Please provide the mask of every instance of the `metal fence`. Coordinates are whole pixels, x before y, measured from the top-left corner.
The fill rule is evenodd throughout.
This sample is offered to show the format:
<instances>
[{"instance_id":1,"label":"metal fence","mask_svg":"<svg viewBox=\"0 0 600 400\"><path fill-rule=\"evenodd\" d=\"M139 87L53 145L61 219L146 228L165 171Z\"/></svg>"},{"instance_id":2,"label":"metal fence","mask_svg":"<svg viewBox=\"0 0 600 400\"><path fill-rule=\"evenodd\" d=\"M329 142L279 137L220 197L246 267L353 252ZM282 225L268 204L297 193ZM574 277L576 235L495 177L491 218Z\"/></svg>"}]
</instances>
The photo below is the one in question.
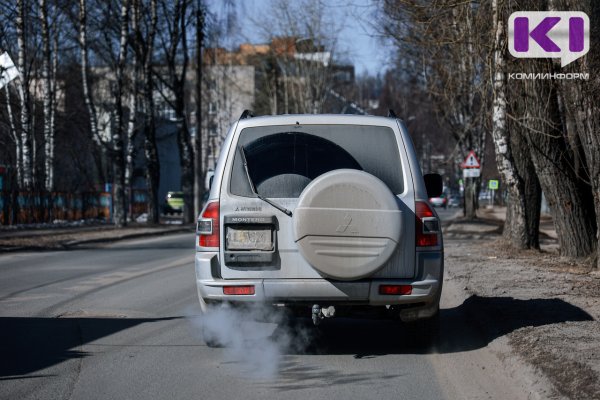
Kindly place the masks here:
<instances>
[{"instance_id":1,"label":"metal fence","mask_svg":"<svg viewBox=\"0 0 600 400\"><path fill-rule=\"evenodd\" d=\"M112 193L104 192L66 193L60 192L1 192L0 197L0 225L52 223L58 221L99 220L111 223L112 217ZM147 211L147 192L143 190L134 190L131 195L130 214L133 218Z\"/></svg>"}]
</instances>

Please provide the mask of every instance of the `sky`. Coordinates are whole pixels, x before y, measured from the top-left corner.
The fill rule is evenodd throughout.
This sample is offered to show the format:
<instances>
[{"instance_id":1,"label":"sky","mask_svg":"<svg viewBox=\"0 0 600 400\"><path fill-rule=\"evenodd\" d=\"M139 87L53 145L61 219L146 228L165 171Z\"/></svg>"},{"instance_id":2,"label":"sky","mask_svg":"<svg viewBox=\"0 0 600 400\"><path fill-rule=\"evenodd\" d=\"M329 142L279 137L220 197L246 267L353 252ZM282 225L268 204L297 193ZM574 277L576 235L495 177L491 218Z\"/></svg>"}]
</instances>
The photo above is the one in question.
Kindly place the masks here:
<instances>
[{"instance_id":1,"label":"sky","mask_svg":"<svg viewBox=\"0 0 600 400\"><path fill-rule=\"evenodd\" d=\"M390 45L383 42L377 35L372 25L377 23L373 15L376 10L373 0L321 0L329 17L334 19L341 26L338 49L338 54L343 61L348 61L354 64L356 74L361 75L366 73L373 75L384 72L388 63ZM272 15L271 7L273 0L205 0L211 12L222 20L229 10L234 10L236 14L236 23L234 29L238 33L226 43L226 47L235 47L246 41L253 43L265 43L265 27L260 25L260 21L265 20L264 16Z\"/></svg>"}]
</instances>

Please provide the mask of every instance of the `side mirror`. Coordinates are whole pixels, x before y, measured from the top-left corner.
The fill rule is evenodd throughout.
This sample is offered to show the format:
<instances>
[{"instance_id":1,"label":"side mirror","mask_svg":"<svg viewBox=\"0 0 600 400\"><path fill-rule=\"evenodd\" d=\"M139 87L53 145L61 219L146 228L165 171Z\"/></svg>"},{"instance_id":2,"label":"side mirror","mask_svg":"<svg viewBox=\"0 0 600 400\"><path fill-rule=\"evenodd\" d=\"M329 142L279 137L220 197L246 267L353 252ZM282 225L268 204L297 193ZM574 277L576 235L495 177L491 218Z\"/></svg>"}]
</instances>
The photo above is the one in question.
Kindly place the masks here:
<instances>
[{"instance_id":1,"label":"side mirror","mask_svg":"<svg viewBox=\"0 0 600 400\"><path fill-rule=\"evenodd\" d=\"M440 174L425 174L424 179L428 197L430 198L434 197L438 197L442 194L443 188L443 180Z\"/></svg>"}]
</instances>

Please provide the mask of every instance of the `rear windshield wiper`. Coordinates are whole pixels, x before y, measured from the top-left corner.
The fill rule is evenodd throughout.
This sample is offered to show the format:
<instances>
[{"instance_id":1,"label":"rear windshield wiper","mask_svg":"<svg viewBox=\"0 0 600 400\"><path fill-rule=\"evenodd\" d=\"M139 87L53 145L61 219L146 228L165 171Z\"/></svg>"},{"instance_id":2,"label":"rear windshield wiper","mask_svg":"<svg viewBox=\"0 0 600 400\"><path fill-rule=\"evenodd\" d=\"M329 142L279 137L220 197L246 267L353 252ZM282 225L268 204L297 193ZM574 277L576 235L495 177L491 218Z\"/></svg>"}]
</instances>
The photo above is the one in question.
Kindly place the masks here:
<instances>
[{"instance_id":1,"label":"rear windshield wiper","mask_svg":"<svg viewBox=\"0 0 600 400\"><path fill-rule=\"evenodd\" d=\"M262 196L258 193L250 175L247 161L245 153L244 147L240 145L239 148L242 159L243 164L247 179L250 185L252 192L260 199L289 216L292 217L292 212L284 207Z\"/></svg>"}]
</instances>

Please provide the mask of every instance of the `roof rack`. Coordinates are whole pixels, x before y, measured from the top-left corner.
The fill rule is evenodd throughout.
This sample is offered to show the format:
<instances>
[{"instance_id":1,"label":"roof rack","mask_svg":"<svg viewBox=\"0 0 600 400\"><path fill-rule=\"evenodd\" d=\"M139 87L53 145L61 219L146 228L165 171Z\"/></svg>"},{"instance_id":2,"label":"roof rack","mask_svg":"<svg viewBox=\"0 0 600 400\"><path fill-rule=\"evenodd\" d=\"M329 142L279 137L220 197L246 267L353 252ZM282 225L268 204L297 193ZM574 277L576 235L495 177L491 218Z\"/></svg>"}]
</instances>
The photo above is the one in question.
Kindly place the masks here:
<instances>
[{"instance_id":1,"label":"roof rack","mask_svg":"<svg viewBox=\"0 0 600 400\"><path fill-rule=\"evenodd\" d=\"M253 117L255 116L252 111L251 111L247 109L245 110L244 110L239 119L240 120Z\"/></svg>"},{"instance_id":2,"label":"roof rack","mask_svg":"<svg viewBox=\"0 0 600 400\"><path fill-rule=\"evenodd\" d=\"M388 117L394 118L398 118L396 114L393 109L388 109Z\"/></svg>"}]
</instances>

